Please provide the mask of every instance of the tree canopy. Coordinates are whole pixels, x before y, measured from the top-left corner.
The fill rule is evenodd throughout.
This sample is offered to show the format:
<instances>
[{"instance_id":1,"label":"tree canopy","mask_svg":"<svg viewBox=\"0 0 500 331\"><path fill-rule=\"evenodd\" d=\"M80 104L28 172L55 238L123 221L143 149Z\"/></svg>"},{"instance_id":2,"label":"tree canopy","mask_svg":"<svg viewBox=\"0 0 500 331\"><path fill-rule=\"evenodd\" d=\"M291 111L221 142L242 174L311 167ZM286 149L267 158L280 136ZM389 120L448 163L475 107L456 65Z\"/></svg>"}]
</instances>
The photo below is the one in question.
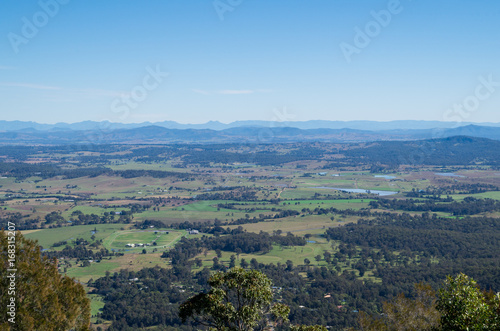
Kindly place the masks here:
<instances>
[{"instance_id":1,"label":"tree canopy","mask_svg":"<svg viewBox=\"0 0 500 331\"><path fill-rule=\"evenodd\" d=\"M15 237L9 235L4 231L0 231L0 299L1 303L0 310L0 330L36 330L40 331L51 330L90 330L90 301L87 297L83 286L71 278L59 274L56 260L41 256L41 250L35 241L24 238L20 233L16 232ZM7 312L7 304L11 302L12 297L15 301L15 320L10 321ZM16 269L14 283L11 283L12 275L12 269ZM16 238L13 246L12 238Z\"/></svg>"},{"instance_id":2,"label":"tree canopy","mask_svg":"<svg viewBox=\"0 0 500 331\"><path fill-rule=\"evenodd\" d=\"M191 317L198 323L219 330L253 330L258 327L264 327L272 320L279 322L287 321L289 306L277 303L272 303L273 296L271 282L267 276L255 270L247 270L236 267L226 272L219 272L211 276L208 282L211 287L210 292L197 294L180 306L180 316L184 322Z\"/></svg>"},{"instance_id":3,"label":"tree canopy","mask_svg":"<svg viewBox=\"0 0 500 331\"><path fill-rule=\"evenodd\" d=\"M402 294L391 302L384 303L382 317L372 317L364 313L360 314L359 323L362 330L429 330L440 331L485 330L500 330L500 293L485 292L481 291L473 279L462 273L454 277L448 276L436 297L435 293L429 285L420 284L416 285L417 294L414 299L405 298Z\"/></svg>"},{"instance_id":4,"label":"tree canopy","mask_svg":"<svg viewBox=\"0 0 500 331\"><path fill-rule=\"evenodd\" d=\"M442 313L441 322L443 330L500 330L500 294L488 294L481 291L478 286L475 280L460 272L456 277L448 276L445 282L445 286L439 292L439 299L437 303L437 309Z\"/></svg>"}]
</instances>

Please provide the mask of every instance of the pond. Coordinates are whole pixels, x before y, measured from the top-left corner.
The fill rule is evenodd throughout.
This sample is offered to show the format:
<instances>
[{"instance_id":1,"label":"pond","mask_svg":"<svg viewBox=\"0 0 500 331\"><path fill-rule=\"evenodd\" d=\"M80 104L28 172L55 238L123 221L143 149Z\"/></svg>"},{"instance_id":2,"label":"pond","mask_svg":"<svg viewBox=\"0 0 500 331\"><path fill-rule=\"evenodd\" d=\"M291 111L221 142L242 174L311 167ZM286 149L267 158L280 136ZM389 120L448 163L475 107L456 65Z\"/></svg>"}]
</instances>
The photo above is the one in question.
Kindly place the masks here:
<instances>
[{"instance_id":1,"label":"pond","mask_svg":"<svg viewBox=\"0 0 500 331\"><path fill-rule=\"evenodd\" d=\"M378 178L391 179L395 179L396 177L397 176L385 175L374 175L374 177Z\"/></svg>"},{"instance_id":2,"label":"pond","mask_svg":"<svg viewBox=\"0 0 500 331\"><path fill-rule=\"evenodd\" d=\"M454 177L465 177L465 176L454 174L456 173L436 173L434 174L439 176Z\"/></svg>"},{"instance_id":3,"label":"pond","mask_svg":"<svg viewBox=\"0 0 500 331\"><path fill-rule=\"evenodd\" d=\"M376 194L382 196L386 196L393 195L398 193L400 192L392 191L385 191L375 190L357 189L353 189L341 188L331 187L321 186L319 187L315 187L313 188L326 189L336 190L340 191L352 193L367 193Z\"/></svg>"}]
</instances>

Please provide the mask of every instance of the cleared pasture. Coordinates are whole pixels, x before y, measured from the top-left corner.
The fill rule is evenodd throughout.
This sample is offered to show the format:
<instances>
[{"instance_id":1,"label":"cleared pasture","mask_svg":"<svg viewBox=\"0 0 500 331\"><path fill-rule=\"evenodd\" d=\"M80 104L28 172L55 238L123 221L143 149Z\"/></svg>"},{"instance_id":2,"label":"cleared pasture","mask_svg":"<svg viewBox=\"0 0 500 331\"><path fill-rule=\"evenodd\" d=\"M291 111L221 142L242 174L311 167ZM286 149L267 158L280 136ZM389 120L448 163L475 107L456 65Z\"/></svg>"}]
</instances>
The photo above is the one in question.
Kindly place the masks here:
<instances>
[{"instance_id":1,"label":"cleared pasture","mask_svg":"<svg viewBox=\"0 0 500 331\"><path fill-rule=\"evenodd\" d=\"M125 226L122 224L100 224L98 225L90 225L68 226L50 229L42 229L35 232L27 233L25 236L30 239L38 240L40 245L45 248L50 248L55 242L66 241L70 244L73 239L82 238L92 243L91 236L95 235L96 240L104 239L114 232L118 231ZM93 233L94 228L98 232Z\"/></svg>"},{"instance_id":2,"label":"cleared pasture","mask_svg":"<svg viewBox=\"0 0 500 331\"><path fill-rule=\"evenodd\" d=\"M126 230L124 231L119 231L115 232L104 239L103 244L107 249L126 253L136 253L140 252L144 249L151 251L155 249L162 250L171 247L188 233L186 231L144 230ZM143 247L126 247L127 244L143 244ZM150 244L150 246L146 246L146 244ZM170 232L167 235L166 232Z\"/></svg>"}]
</instances>

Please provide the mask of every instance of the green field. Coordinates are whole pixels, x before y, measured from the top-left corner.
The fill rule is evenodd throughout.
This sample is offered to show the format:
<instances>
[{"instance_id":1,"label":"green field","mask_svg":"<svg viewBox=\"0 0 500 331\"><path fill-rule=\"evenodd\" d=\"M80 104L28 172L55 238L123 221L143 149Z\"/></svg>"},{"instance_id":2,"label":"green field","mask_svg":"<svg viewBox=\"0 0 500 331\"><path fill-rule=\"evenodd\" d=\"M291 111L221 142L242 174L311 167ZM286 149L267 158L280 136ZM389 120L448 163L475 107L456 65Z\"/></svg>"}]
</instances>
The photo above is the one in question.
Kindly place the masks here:
<instances>
[{"instance_id":1,"label":"green field","mask_svg":"<svg viewBox=\"0 0 500 331\"><path fill-rule=\"evenodd\" d=\"M82 267L78 264L75 263L75 265L67 270L66 274L67 276L76 278L79 281L83 283L87 283L91 278L96 279L100 277L104 277L106 275L106 271L110 271L121 267L122 265L118 262L111 260L104 259L99 262L93 262L87 267Z\"/></svg>"},{"instance_id":2,"label":"green field","mask_svg":"<svg viewBox=\"0 0 500 331\"><path fill-rule=\"evenodd\" d=\"M274 245L272 250L266 254L249 254L241 253L237 261L238 266L242 258L248 262L252 259L255 258L258 262L266 264L272 263L276 264L278 263L285 264L287 260L291 260L296 265L304 265L304 259L308 258L311 262L311 265L327 265L324 261L317 262L314 258L317 254L322 255L325 250L332 251L328 243L319 241L316 243L309 243L305 246L282 247ZM199 255L198 258L202 259L204 267L211 267L213 264L213 259L216 255L214 251L208 251L207 256ZM232 252L222 252L222 256L219 261L227 266L229 266L230 256L236 254Z\"/></svg>"},{"instance_id":3,"label":"green field","mask_svg":"<svg viewBox=\"0 0 500 331\"><path fill-rule=\"evenodd\" d=\"M334 266L327 264L323 257L323 253L327 251L333 254L335 251L332 247L331 243L327 243L325 239L320 235L315 235L309 241L314 241L303 246L281 247L275 244L269 253L263 254L248 254L242 253L238 256L232 252L226 252L222 251L219 262L228 267L230 262L231 255L235 255L236 259L236 265L240 265L242 258L248 263L255 258L259 263L268 264L286 264L287 261L292 261L294 266L306 266L304 259L308 259L310 262L309 266L326 267L331 269ZM205 267L211 268L213 265L213 259L216 255L215 251L207 251L207 255L201 254L196 257L202 260L202 268L193 266L193 271L198 271ZM356 270L349 266L359 258L354 258L337 264L341 271L345 270L360 273ZM378 282L381 280L374 277L372 271L367 271L362 279L368 279ZM318 255L322 256L318 262L315 257Z\"/></svg>"},{"instance_id":4,"label":"green field","mask_svg":"<svg viewBox=\"0 0 500 331\"><path fill-rule=\"evenodd\" d=\"M125 253L136 253L141 251L144 249L148 250L159 249L164 249L173 246L181 237L186 235L186 231L174 231L168 230L169 234L164 233L167 231L153 230L148 230L144 231L138 230L117 231L105 239L103 243L106 248L110 250L121 251ZM149 244L151 246L137 247L126 247L127 244L138 244L140 243L144 245ZM156 242L156 245L152 244Z\"/></svg>"},{"instance_id":5,"label":"green field","mask_svg":"<svg viewBox=\"0 0 500 331\"><path fill-rule=\"evenodd\" d=\"M93 234L93 230L96 229L95 236L96 240L104 239L114 232L123 228L124 224L101 224L97 225L90 225L68 226L59 228L38 230L25 235L28 238L38 240L39 244L45 248L51 247L54 243L62 241L68 241L68 243L77 238L82 238L90 242Z\"/></svg>"},{"instance_id":6,"label":"green field","mask_svg":"<svg viewBox=\"0 0 500 331\"><path fill-rule=\"evenodd\" d=\"M460 201L469 196L477 198L488 198L498 200L500 200L500 191L491 191L489 192L480 193L476 194L459 194L451 195L452 199Z\"/></svg>"},{"instance_id":7,"label":"green field","mask_svg":"<svg viewBox=\"0 0 500 331\"><path fill-rule=\"evenodd\" d=\"M91 300L91 316L95 316L96 315L101 311L104 306L104 302L102 298L102 296L94 294L90 294L88 295Z\"/></svg>"}]
</instances>

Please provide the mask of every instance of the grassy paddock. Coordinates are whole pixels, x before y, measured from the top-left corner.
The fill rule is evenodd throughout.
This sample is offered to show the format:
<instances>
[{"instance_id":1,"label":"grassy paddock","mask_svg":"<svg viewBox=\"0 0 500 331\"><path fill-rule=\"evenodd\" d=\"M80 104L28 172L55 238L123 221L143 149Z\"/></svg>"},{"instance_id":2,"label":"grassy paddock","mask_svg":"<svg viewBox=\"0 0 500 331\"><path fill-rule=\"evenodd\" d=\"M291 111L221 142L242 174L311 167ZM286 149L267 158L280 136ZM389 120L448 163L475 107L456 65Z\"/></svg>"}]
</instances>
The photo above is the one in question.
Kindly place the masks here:
<instances>
[{"instance_id":1,"label":"grassy paddock","mask_svg":"<svg viewBox=\"0 0 500 331\"><path fill-rule=\"evenodd\" d=\"M50 248L54 243L62 241L68 241L68 243L77 238L82 238L90 242L91 242L92 230L97 229L95 234L96 240L104 239L114 232L119 230L126 225L120 224L100 224L98 225L89 225L69 226L58 228L37 230L37 231L26 234L26 238L38 240L39 244L45 248Z\"/></svg>"},{"instance_id":2,"label":"grassy paddock","mask_svg":"<svg viewBox=\"0 0 500 331\"><path fill-rule=\"evenodd\" d=\"M186 235L186 231L176 231L168 230L169 234L165 234L166 230L149 230L145 231L137 230L136 231L130 230L125 231L119 231L112 234L103 241L105 247L110 250L121 251L125 253L135 253L140 252L144 249L151 251L157 248L158 250L167 248L172 246L184 236ZM128 244L136 244L140 243L145 244L149 243L152 246L140 247L125 247ZM156 242L156 247L152 244Z\"/></svg>"}]
</instances>

